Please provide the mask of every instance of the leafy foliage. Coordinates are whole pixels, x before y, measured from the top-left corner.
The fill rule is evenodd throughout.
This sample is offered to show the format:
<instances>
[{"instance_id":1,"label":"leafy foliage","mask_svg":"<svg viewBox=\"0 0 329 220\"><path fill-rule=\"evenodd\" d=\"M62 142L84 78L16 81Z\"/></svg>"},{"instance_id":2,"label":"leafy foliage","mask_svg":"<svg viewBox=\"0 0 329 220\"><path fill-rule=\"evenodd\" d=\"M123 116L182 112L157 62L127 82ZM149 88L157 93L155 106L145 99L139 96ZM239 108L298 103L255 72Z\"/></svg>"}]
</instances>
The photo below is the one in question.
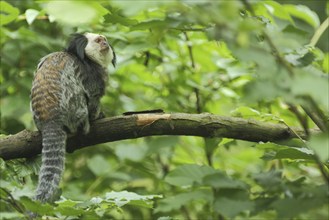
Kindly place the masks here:
<instances>
[{"instance_id":1,"label":"leafy foliage","mask_svg":"<svg viewBox=\"0 0 329 220\"><path fill-rule=\"evenodd\" d=\"M324 1L309 1L302 5L279 3L284 1L181 1L68 1L29 1L0 1L1 67L0 84L1 100L1 137L18 132L24 128L35 129L29 107L29 96L33 74L39 59L49 53L63 49L70 34L76 32L99 32L108 37L118 56L118 69L110 69L110 79L106 95L102 100L103 109L108 116L120 114L127 111L162 108L167 112L210 113L283 123L292 128L298 126L310 133L310 139L302 145L291 143L252 143L227 139L204 139L193 137L155 137L104 144L67 155L66 168L62 183L62 197L56 204L39 204L31 200L36 183L40 159L0 161L0 217L4 219L19 219L27 217L27 210L43 215L71 219L272 219L294 218L299 219L328 219L328 183L322 178L329 174L328 133L313 135L311 131L320 123L310 119L305 113L310 106L325 113L326 122L328 118L329 100L329 88L328 77L329 67L327 11L329 4Z\"/></svg>"}]
</instances>

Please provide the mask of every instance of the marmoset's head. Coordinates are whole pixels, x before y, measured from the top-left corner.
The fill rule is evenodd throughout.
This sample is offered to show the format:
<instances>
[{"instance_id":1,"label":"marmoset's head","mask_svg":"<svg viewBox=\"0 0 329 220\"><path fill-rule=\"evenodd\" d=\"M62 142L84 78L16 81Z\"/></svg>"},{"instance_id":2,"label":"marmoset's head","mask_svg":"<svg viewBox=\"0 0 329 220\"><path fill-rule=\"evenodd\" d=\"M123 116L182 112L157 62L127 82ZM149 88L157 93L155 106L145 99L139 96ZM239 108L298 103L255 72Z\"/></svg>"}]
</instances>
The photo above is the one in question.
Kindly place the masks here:
<instances>
[{"instance_id":1,"label":"marmoset's head","mask_svg":"<svg viewBox=\"0 0 329 220\"><path fill-rule=\"evenodd\" d=\"M77 56L81 61L85 61L86 57L104 67L107 67L111 62L115 68L116 62L116 56L114 51L112 47L108 42L105 36L97 34L92 33L88 33L82 34L77 33L73 35L73 36L66 50L68 52Z\"/></svg>"}]
</instances>

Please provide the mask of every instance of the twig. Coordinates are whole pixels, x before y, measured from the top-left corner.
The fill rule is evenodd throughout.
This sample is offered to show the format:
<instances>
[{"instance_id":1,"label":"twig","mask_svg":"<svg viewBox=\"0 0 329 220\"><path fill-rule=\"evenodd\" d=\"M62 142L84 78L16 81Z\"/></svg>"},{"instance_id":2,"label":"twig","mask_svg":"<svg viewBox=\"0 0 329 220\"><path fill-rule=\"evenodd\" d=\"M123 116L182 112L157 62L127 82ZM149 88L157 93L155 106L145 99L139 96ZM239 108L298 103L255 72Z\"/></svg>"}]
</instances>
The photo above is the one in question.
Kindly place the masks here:
<instances>
[{"instance_id":1,"label":"twig","mask_svg":"<svg viewBox=\"0 0 329 220\"><path fill-rule=\"evenodd\" d=\"M329 26L329 16L318 28L315 32L310 42L310 46L315 46L322 35Z\"/></svg>"},{"instance_id":2,"label":"twig","mask_svg":"<svg viewBox=\"0 0 329 220\"><path fill-rule=\"evenodd\" d=\"M295 114L301 125L304 129L304 130L308 137L310 135L308 121L307 122L307 117L306 117L303 115L302 114L295 105L288 103L289 109L291 112Z\"/></svg>"},{"instance_id":3,"label":"twig","mask_svg":"<svg viewBox=\"0 0 329 220\"><path fill-rule=\"evenodd\" d=\"M194 70L196 67L195 62L193 54L193 50L192 45L189 44L189 38L186 32L183 32L186 40L187 42L187 46L189 54L189 55L191 62L191 66ZM196 98L196 107L197 113L201 113L202 111L200 96L200 92L199 89L194 87L193 91L194 91Z\"/></svg>"},{"instance_id":4,"label":"twig","mask_svg":"<svg viewBox=\"0 0 329 220\"><path fill-rule=\"evenodd\" d=\"M326 116L322 111L317 105L313 99L309 96L304 96L303 99L305 102L305 103L301 105L303 109L306 113L321 130L325 132L328 132L329 128L329 122Z\"/></svg>"},{"instance_id":5,"label":"twig","mask_svg":"<svg viewBox=\"0 0 329 220\"><path fill-rule=\"evenodd\" d=\"M148 51L145 52L145 57L144 66L146 66L147 68L150 58L150 52Z\"/></svg>"},{"instance_id":6,"label":"twig","mask_svg":"<svg viewBox=\"0 0 329 220\"><path fill-rule=\"evenodd\" d=\"M212 27L206 27L204 28L171 28L169 29L178 30L184 32L203 32Z\"/></svg>"},{"instance_id":7,"label":"twig","mask_svg":"<svg viewBox=\"0 0 329 220\"><path fill-rule=\"evenodd\" d=\"M186 32L183 32L186 40L187 42L187 46L189 54L190 59L191 61L191 65L194 70L195 68L195 63L194 59L192 46L189 42L190 40Z\"/></svg>"},{"instance_id":8,"label":"twig","mask_svg":"<svg viewBox=\"0 0 329 220\"><path fill-rule=\"evenodd\" d=\"M8 199L7 200L3 199L8 202L19 212L24 214L25 213L23 208L22 208L20 204L18 204L11 194L5 189L3 188L0 189L7 195Z\"/></svg>"}]
</instances>

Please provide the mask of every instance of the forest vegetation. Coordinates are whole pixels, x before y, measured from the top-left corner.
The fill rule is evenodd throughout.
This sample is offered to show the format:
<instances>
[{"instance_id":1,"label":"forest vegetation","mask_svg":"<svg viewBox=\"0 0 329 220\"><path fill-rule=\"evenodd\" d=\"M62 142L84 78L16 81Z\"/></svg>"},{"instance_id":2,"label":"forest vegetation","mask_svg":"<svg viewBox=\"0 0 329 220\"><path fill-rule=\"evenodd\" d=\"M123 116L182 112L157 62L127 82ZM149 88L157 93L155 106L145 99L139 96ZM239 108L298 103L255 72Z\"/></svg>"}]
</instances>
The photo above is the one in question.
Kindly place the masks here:
<instances>
[{"instance_id":1,"label":"forest vegetation","mask_svg":"<svg viewBox=\"0 0 329 220\"><path fill-rule=\"evenodd\" d=\"M258 0L204 1L57 1L7 0L0 2L0 43L1 47L0 88L1 119L0 134L0 219L28 219L28 211L57 219L221 219L274 219L324 220L329 218L329 50L328 41L329 1L264 1ZM61 184L61 197L53 204L41 204L33 200L40 164L41 140L30 113L30 94L33 76L40 58L52 52L64 50L71 33L98 32L107 37L117 55L117 68L109 67L109 78L106 94L101 101L106 118L95 122L89 135L83 137L79 135L73 136L68 141L65 170ZM161 109L165 112L122 115L126 112L150 110Z\"/></svg>"}]
</instances>

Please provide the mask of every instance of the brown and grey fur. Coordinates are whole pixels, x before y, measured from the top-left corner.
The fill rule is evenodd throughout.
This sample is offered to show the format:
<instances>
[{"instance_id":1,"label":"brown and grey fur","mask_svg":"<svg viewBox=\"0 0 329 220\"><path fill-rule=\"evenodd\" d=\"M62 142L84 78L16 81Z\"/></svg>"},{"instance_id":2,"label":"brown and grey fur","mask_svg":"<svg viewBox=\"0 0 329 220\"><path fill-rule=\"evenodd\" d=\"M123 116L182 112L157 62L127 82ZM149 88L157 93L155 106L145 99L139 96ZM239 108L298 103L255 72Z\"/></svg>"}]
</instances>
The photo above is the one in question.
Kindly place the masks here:
<instances>
[{"instance_id":1,"label":"brown and grey fur","mask_svg":"<svg viewBox=\"0 0 329 220\"><path fill-rule=\"evenodd\" d=\"M115 66L115 53L104 36L90 33L85 34L75 34L65 51L52 53L42 58L38 66L34 77L31 94L31 107L35 124L42 134L42 164L40 169L38 186L36 192L35 199L44 202L51 202L58 188L64 168L67 133L75 133L80 131L85 134L89 132L89 122L102 117L100 109L100 98L104 95L106 83L108 78L106 68L111 63Z\"/></svg>"}]
</instances>

